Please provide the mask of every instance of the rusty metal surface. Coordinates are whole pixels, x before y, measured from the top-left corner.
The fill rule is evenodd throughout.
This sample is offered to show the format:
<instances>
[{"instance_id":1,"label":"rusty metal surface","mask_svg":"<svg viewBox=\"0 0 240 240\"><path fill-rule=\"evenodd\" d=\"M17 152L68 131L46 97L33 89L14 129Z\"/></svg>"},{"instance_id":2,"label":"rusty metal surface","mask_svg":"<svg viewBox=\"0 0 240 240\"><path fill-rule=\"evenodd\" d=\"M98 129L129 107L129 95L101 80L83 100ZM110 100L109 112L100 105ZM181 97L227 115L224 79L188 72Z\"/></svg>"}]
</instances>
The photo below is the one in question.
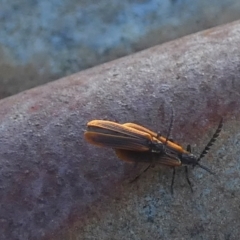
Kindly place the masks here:
<instances>
[{"instance_id":1,"label":"rusty metal surface","mask_svg":"<svg viewBox=\"0 0 240 240\"><path fill-rule=\"evenodd\" d=\"M240 180L239 170L240 120L240 21L231 24L205 31L96 67L0 101L0 184L0 239L60 239L98 239L146 239L150 237L170 239L176 238L235 239L239 236L240 222L239 214ZM192 196L183 178L179 176L175 189L175 195L171 196L169 188L172 173L167 169L153 170L146 173L136 184L128 185L123 183L132 172L132 166L118 160L112 151L88 145L82 137L87 122L93 119L107 119L122 122L137 122L155 130L167 131L172 107L175 115L172 137L183 144L196 143L196 150L201 151L216 127L221 116L224 116L224 130L215 147L203 161L205 165L211 166L217 174L217 179L197 169L190 175L196 185Z\"/></svg>"}]
</instances>

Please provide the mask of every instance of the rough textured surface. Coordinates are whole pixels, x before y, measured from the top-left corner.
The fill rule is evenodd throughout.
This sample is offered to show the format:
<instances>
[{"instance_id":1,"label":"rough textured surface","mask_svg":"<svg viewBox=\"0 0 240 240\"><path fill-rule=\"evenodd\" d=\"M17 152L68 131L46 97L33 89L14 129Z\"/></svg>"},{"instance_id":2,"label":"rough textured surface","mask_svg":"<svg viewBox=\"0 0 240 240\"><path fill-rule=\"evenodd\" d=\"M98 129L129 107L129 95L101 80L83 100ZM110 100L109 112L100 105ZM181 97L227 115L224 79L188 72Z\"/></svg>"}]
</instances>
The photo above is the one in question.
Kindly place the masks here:
<instances>
[{"instance_id":1,"label":"rough textured surface","mask_svg":"<svg viewBox=\"0 0 240 240\"><path fill-rule=\"evenodd\" d=\"M0 99L5 97L79 71L132 53L188 34L239 19L240 13L240 0L217 0L213 1L205 0L121 0L93 0L70 0L43 0L39 1L33 0L1 0L0 19Z\"/></svg>"},{"instance_id":2,"label":"rough textured surface","mask_svg":"<svg viewBox=\"0 0 240 240\"><path fill-rule=\"evenodd\" d=\"M33 89L0 101L0 130L1 134L0 147L0 239L149 239L149 237L159 239L238 239L240 226L239 210L240 184L239 146L240 142L239 124L240 94L240 22L209 30L162 45L82 72L41 87ZM87 144L82 137L87 121L94 119L107 119L122 122L136 122L155 130L161 130L163 134L167 131L172 107L175 114L174 128L172 134L174 139L184 145L188 143L195 144L195 153L200 152L216 128L221 116L224 116L224 129L215 146L202 162L217 173L216 177L196 168L190 174L195 189L191 195L182 170L178 169L174 197L170 192L171 169L157 167L148 171L135 183L129 185L127 180L135 176L137 170L132 170L133 166L119 161L111 150L98 148Z\"/></svg>"}]
</instances>

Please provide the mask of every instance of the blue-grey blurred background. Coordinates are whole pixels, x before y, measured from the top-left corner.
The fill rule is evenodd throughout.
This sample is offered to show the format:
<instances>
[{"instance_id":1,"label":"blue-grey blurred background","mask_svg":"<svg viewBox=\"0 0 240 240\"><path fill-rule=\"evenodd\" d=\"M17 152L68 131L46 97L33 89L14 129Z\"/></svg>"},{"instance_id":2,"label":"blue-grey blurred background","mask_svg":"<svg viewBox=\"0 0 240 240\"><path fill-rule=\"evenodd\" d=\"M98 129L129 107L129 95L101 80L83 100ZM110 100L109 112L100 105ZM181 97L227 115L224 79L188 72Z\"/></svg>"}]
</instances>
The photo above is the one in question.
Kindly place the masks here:
<instances>
[{"instance_id":1,"label":"blue-grey blurred background","mask_svg":"<svg viewBox=\"0 0 240 240\"><path fill-rule=\"evenodd\" d=\"M5 97L79 71L132 53L185 35L235 20L240 19L240 0L234 0L130 0L77 0L0 0L0 98Z\"/></svg>"}]
</instances>

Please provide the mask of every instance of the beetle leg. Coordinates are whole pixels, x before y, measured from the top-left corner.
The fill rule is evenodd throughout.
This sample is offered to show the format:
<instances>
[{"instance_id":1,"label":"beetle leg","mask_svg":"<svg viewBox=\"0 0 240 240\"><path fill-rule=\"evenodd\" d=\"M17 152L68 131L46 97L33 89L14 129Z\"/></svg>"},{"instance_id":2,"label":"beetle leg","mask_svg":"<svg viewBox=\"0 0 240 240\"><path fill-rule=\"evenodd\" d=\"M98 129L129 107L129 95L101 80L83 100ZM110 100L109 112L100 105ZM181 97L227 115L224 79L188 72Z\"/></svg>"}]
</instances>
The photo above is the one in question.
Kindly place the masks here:
<instances>
[{"instance_id":1,"label":"beetle leg","mask_svg":"<svg viewBox=\"0 0 240 240\"><path fill-rule=\"evenodd\" d=\"M172 181L171 184L171 194L173 194L173 188L175 176L175 167L173 167Z\"/></svg>"},{"instance_id":2,"label":"beetle leg","mask_svg":"<svg viewBox=\"0 0 240 240\"><path fill-rule=\"evenodd\" d=\"M135 181L144 173L153 165L151 164L150 164L146 167L148 168L146 168L141 172L132 180L129 182L131 183Z\"/></svg>"},{"instance_id":3,"label":"beetle leg","mask_svg":"<svg viewBox=\"0 0 240 240\"><path fill-rule=\"evenodd\" d=\"M186 178L191 190L191 192L193 192L192 183L190 181L188 174L188 168L189 167L185 166L185 172Z\"/></svg>"}]
</instances>

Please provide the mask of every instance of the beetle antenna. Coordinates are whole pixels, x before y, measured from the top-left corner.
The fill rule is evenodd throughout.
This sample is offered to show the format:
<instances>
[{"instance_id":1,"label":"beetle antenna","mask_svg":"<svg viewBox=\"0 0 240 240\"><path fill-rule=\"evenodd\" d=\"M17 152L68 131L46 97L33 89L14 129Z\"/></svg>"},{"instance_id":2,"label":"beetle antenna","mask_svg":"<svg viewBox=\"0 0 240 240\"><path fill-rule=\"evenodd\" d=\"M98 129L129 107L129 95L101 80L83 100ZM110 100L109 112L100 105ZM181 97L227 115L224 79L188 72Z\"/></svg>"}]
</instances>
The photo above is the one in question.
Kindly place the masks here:
<instances>
[{"instance_id":1,"label":"beetle antenna","mask_svg":"<svg viewBox=\"0 0 240 240\"><path fill-rule=\"evenodd\" d=\"M215 175L215 173L205 166L198 163L196 165L203 169L211 174Z\"/></svg>"},{"instance_id":2,"label":"beetle antenna","mask_svg":"<svg viewBox=\"0 0 240 240\"><path fill-rule=\"evenodd\" d=\"M223 119L222 117L219 123L218 127L214 134L208 143L205 147L204 149L197 160L198 163L206 154L207 154L210 149L210 148L214 143L218 137L222 129L223 123ZM200 166L199 163L198 165Z\"/></svg>"},{"instance_id":3,"label":"beetle antenna","mask_svg":"<svg viewBox=\"0 0 240 240\"><path fill-rule=\"evenodd\" d=\"M173 126L173 122L174 116L173 108L171 108L171 119L169 128L166 138L165 145L166 145L168 141L172 131Z\"/></svg>"}]
</instances>

